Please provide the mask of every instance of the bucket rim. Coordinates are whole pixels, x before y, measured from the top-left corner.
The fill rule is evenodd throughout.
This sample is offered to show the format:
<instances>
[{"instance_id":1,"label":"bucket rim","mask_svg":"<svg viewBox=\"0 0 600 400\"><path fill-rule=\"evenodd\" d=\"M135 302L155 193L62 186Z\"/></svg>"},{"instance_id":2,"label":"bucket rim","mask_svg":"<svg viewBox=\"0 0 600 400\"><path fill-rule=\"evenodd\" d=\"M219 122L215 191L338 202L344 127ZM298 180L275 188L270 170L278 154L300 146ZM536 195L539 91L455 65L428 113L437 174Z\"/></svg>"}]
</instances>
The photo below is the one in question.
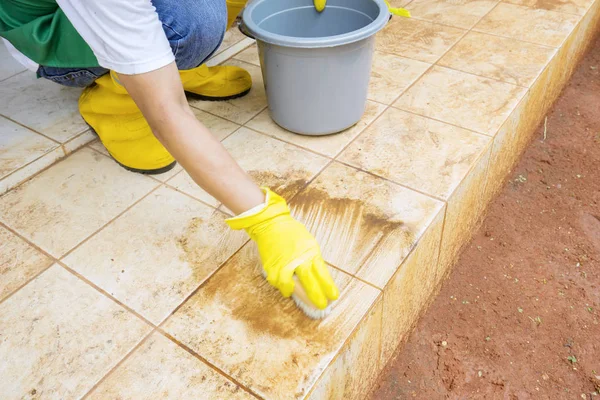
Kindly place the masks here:
<instances>
[{"instance_id":1,"label":"bucket rim","mask_svg":"<svg viewBox=\"0 0 600 400\"><path fill-rule=\"evenodd\" d=\"M368 0L377 4L379 8L379 14L374 20L364 27L344 34L313 38L305 38L282 35L270 32L260 27L257 23L252 20L251 15L255 8L266 1L274 1L272 0L255 0L246 6L243 12L242 19L243 29L255 39L263 42L284 47L299 48L324 48L345 45L369 38L385 27L390 18L390 13L387 5L384 0ZM327 5L327 7L336 8L347 8L342 6L337 6ZM312 2L311 5L299 8L313 8Z\"/></svg>"}]
</instances>

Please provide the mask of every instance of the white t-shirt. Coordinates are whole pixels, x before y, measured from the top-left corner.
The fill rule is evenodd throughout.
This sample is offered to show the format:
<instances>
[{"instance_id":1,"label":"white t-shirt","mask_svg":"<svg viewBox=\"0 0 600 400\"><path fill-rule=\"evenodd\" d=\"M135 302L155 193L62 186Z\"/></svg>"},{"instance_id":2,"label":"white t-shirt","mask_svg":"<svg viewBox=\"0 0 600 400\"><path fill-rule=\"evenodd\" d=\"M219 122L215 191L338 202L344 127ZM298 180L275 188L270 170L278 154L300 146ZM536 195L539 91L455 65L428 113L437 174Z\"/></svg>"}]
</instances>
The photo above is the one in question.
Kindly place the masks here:
<instances>
[{"instance_id":1,"label":"white t-shirt","mask_svg":"<svg viewBox=\"0 0 600 400\"><path fill-rule=\"evenodd\" d=\"M75 28L92 50L97 59L100 66L127 75L139 74L155 70L165 66L174 61L174 56L155 9L150 0L57 0L58 4ZM12 46L7 46L11 54L28 68L33 69L37 64L27 58Z\"/></svg>"}]
</instances>

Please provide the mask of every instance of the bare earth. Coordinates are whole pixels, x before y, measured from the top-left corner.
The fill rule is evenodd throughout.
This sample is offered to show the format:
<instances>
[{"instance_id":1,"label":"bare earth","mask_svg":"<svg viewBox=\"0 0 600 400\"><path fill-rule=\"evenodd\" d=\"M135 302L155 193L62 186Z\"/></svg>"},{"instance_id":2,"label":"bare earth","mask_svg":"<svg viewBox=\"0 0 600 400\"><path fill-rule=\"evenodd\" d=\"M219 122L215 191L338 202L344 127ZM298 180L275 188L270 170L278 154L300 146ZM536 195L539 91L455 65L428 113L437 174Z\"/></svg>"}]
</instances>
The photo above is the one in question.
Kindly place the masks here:
<instances>
[{"instance_id":1,"label":"bare earth","mask_svg":"<svg viewBox=\"0 0 600 400\"><path fill-rule=\"evenodd\" d=\"M503 191L490 207L489 214L432 305L381 377L371 399L600 399L600 38L592 48L547 118L546 139L542 125Z\"/></svg>"}]
</instances>

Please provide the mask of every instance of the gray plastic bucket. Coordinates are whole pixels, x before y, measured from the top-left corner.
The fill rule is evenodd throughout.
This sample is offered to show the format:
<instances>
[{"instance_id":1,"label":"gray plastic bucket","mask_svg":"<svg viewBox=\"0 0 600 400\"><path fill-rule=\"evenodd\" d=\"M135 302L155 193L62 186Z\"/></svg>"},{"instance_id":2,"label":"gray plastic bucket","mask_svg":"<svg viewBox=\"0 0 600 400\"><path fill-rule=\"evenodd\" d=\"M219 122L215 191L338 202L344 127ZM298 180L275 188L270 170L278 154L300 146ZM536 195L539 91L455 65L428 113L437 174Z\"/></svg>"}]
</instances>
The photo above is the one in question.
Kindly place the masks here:
<instances>
[{"instance_id":1,"label":"gray plastic bucket","mask_svg":"<svg viewBox=\"0 0 600 400\"><path fill-rule=\"evenodd\" d=\"M242 31L257 40L263 75L271 117L278 125L292 132L307 135L324 135L339 132L352 126L360 120L365 111L374 45L374 35L388 23L390 15L384 0L328 0L326 9L320 14L314 9L313 0L255 0L244 9Z\"/></svg>"}]
</instances>

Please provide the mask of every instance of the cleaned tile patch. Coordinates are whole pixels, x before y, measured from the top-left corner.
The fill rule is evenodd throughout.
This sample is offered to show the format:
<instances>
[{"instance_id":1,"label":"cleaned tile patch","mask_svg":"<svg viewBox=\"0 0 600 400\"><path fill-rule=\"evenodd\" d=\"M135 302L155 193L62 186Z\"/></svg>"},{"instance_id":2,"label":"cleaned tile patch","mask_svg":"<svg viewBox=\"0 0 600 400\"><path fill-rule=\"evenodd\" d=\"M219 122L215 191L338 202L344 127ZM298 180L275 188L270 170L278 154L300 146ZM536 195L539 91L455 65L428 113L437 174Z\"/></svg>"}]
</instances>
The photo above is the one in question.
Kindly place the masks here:
<instances>
[{"instance_id":1,"label":"cleaned tile patch","mask_svg":"<svg viewBox=\"0 0 600 400\"><path fill-rule=\"evenodd\" d=\"M460 1L448 0L414 0L408 6L408 8L414 18L422 19L446 25L467 29L471 28L499 2L496 0L464 0Z\"/></svg>"},{"instance_id":2,"label":"cleaned tile patch","mask_svg":"<svg viewBox=\"0 0 600 400\"><path fill-rule=\"evenodd\" d=\"M0 87L0 113L59 142L63 143L89 128L78 112L78 99L82 90L59 85L45 79L37 79L34 73L28 71L3 81Z\"/></svg>"},{"instance_id":3,"label":"cleaned tile patch","mask_svg":"<svg viewBox=\"0 0 600 400\"><path fill-rule=\"evenodd\" d=\"M54 265L0 305L0 325L2 329L2 339L0 343L0 378L3 395L10 399L35 398L45 399L80 398L99 380L150 331L150 327L122 308L59 266Z\"/></svg>"},{"instance_id":4,"label":"cleaned tile patch","mask_svg":"<svg viewBox=\"0 0 600 400\"><path fill-rule=\"evenodd\" d=\"M445 68L435 66L407 91L394 103L394 107L486 134L493 137L510 114L526 92L525 88L476 76Z\"/></svg>"},{"instance_id":5,"label":"cleaned tile patch","mask_svg":"<svg viewBox=\"0 0 600 400\"><path fill-rule=\"evenodd\" d=\"M59 144L4 118L0 117L0 179L35 160L59 146Z\"/></svg>"},{"instance_id":6,"label":"cleaned tile patch","mask_svg":"<svg viewBox=\"0 0 600 400\"><path fill-rule=\"evenodd\" d=\"M559 47L573 30L580 18L579 16L550 11L539 9L533 9L526 7L511 4L501 3L475 26L474 30L508 37L548 46Z\"/></svg>"},{"instance_id":7,"label":"cleaned tile patch","mask_svg":"<svg viewBox=\"0 0 600 400\"><path fill-rule=\"evenodd\" d=\"M443 206L441 202L374 176L334 162L329 166L304 190L295 197L291 204L293 213L300 221L304 222L320 243L324 260L349 273L355 275L382 289L411 249Z\"/></svg>"},{"instance_id":8,"label":"cleaned tile patch","mask_svg":"<svg viewBox=\"0 0 600 400\"><path fill-rule=\"evenodd\" d=\"M56 148L17 170L6 176L0 180L0 195L4 194L11 189L30 178L45 168L53 164L58 160L65 156L63 149L60 147L56 147Z\"/></svg>"},{"instance_id":9,"label":"cleaned tile patch","mask_svg":"<svg viewBox=\"0 0 600 400\"><path fill-rule=\"evenodd\" d=\"M230 230L224 222L225 216L217 211L169 188L163 187L152 193L102 230L64 259L65 264L155 324L159 324L195 289L248 240L243 232Z\"/></svg>"},{"instance_id":10,"label":"cleaned tile patch","mask_svg":"<svg viewBox=\"0 0 600 400\"><path fill-rule=\"evenodd\" d=\"M150 400L156 398L177 400L184 399L204 399L239 400L255 398L177 345L158 333L153 333L151 337L90 394L90 399L126 399L137 400L146 399Z\"/></svg>"},{"instance_id":11,"label":"cleaned tile patch","mask_svg":"<svg viewBox=\"0 0 600 400\"><path fill-rule=\"evenodd\" d=\"M464 30L445 26L409 18L393 18L381 32L377 35L376 44L376 49L380 51L394 54L430 63L434 63L456 43L467 32Z\"/></svg>"},{"instance_id":12,"label":"cleaned tile patch","mask_svg":"<svg viewBox=\"0 0 600 400\"><path fill-rule=\"evenodd\" d=\"M108 158L90 149L84 148L56 164L31 180L16 188L0 198L0 220L49 253L59 258L72 248L155 187L159 183L147 177L127 171Z\"/></svg>"},{"instance_id":13,"label":"cleaned tile patch","mask_svg":"<svg viewBox=\"0 0 600 400\"><path fill-rule=\"evenodd\" d=\"M423 74L430 66L430 64L382 52L377 51L374 53L369 90L369 99L389 105L407 88Z\"/></svg>"},{"instance_id":14,"label":"cleaned tile patch","mask_svg":"<svg viewBox=\"0 0 600 400\"><path fill-rule=\"evenodd\" d=\"M346 146L361 133L364 129L384 111L385 106L369 101L368 100L365 113L360 121L352 127L340 133L326 136L311 136L299 135L288 131L278 126L271 118L268 110L265 110L247 124L246 126L255 130L279 139L330 157L334 157Z\"/></svg>"},{"instance_id":15,"label":"cleaned tile patch","mask_svg":"<svg viewBox=\"0 0 600 400\"><path fill-rule=\"evenodd\" d=\"M341 291L340 299L335 303L329 317L320 321L311 320L298 309L292 300L283 298L278 291L271 287L261 275L257 249L253 244L248 244L221 269L181 308L164 325L165 331L262 397L269 399L288 399L301 398L305 396L380 295L380 291L336 270L331 271Z\"/></svg>"},{"instance_id":16,"label":"cleaned tile patch","mask_svg":"<svg viewBox=\"0 0 600 400\"><path fill-rule=\"evenodd\" d=\"M25 71L26 68L22 65L10 55L5 45L4 41L0 38L0 81L8 78L18 73Z\"/></svg>"},{"instance_id":17,"label":"cleaned tile patch","mask_svg":"<svg viewBox=\"0 0 600 400\"><path fill-rule=\"evenodd\" d=\"M0 225L0 301L12 293L41 271L50 266L52 260Z\"/></svg>"},{"instance_id":18,"label":"cleaned tile patch","mask_svg":"<svg viewBox=\"0 0 600 400\"><path fill-rule=\"evenodd\" d=\"M447 200L491 141L489 137L433 120L394 109L389 109L340 156L340 160L396 182L437 197Z\"/></svg>"},{"instance_id":19,"label":"cleaned tile patch","mask_svg":"<svg viewBox=\"0 0 600 400\"><path fill-rule=\"evenodd\" d=\"M518 41L514 39L495 36L474 32L470 32L448 53L437 63L439 65L521 86L530 87L550 61L556 50L548 47Z\"/></svg>"}]
</instances>

